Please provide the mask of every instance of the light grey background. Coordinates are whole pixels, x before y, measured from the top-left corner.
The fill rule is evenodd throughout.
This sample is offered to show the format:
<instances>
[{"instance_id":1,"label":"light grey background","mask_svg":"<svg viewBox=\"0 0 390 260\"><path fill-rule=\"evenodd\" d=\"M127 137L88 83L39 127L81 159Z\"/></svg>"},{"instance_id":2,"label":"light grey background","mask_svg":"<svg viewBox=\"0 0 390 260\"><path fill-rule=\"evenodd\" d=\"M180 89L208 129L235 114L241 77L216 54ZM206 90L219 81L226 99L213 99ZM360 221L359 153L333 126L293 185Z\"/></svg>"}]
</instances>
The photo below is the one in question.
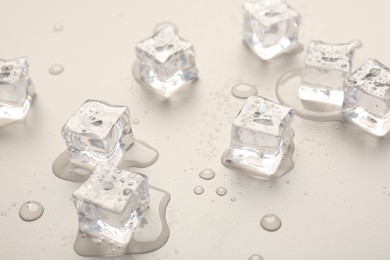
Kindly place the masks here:
<instances>
[{"instance_id":1,"label":"light grey background","mask_svg":"<svg viewBox=\"0 0 390 260\"><path fill-rule=\"evenodd\" d=\"M220 156L229 144L231 122L244 101L233 97L229 91L235 83L244 82L256 84L259 94L275 101L274 86L279 76L292 68L302 66L304 52L293 56L285 56L268 63L260 61L244 45L241 40L242 24L241 1L231 0L211 1L207 0L187 1L172 0L156 1L27 1L16 0L1 2L0 31L0 57L7 60L21 56L28 57L37 95L25 124L14 124L0 129L0 210L7 210L7 216L0 216L0 259L82 259L72 249L77 229L77 216L69 197L79 184L59 180L51 172L52 161L66 148L59 131L61 127L86 99L93 98L129 106L132 117L140 120L139 124L133 126L136 138L144 140L159 150L160 158L155 165L139 171L148 175L153 185L169 191L173 195L167 212L171 235L167 245L152 253L127 257L129 259L247 259L252 253L259 253L266 259L390 259L390 137L379 139L363 133L351 125L339 122L320 123L296 118L293 124L296 134L295 169L277 181L261 181L224 168L220 162ZM356 54L354 69L369 57L378 58L383 64L390 64L388 27L389 21L389 3L383 0L372 1L336 0L319 1L291 0L290 4L302 14L300 40L305 46L312 39L338 43L357 38L365 44ZM151 35L155 24L166 20L174 22L179 28L180 35L195 45L200 77L188 94L171 103L164 103L156 99L138 85L131 75L131 66L135 59L134 47L137 42ZM27 200L39 200L45 207L45 213L38 221L27 223L18 218L18 207ZM279 231L272 233L264 231L259 224L261 216L273 212L282 218L283 226ZM206 167L216 170L216 177L210 181L201 180L197 174ZM65 71L56 77L48 73L49 66L55 63L63 64ZM223 197L216 196L215 189L220 186L227 187L228 193ZM192 190L197 184L205 187L205 193L197 197ZM63 31L55 33L52 29L57 22L64 25ZM231 202L230 197L237 197L237 202Z\"/></svg>"}]
</instances>

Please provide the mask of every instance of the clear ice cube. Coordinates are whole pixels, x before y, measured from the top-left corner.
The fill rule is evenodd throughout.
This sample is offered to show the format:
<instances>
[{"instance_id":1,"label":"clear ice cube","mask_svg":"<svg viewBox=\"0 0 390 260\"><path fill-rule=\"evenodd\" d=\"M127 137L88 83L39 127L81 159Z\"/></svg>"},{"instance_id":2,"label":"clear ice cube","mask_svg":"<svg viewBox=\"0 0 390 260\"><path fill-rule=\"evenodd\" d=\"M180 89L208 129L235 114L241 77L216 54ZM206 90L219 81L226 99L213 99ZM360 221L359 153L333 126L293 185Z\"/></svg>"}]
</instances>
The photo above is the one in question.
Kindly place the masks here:
<instances>
[{"instance_id":1,"label":"clear ice cube","mask_svg":"<svg viewBox=\"0 0 390 260\"><path fill-rule=\"evenodd\" d=\"M390 69L375 59L369 59L358 69L349 76L344 82L344 88L345 94L343 108L345 118L349 121L361 127L372 134L379 136L384 136L390 129Z\"/></svg>"},{"instance_id":2,"label":"clear ice cube","mask_svg":"<svg viewBox=\"0 0 390 260\"><path fill-rule=\"evenodd\" d=\"M360 46L360 42L356 41L344 44L328 44L321 41L312 41L308 47L307 54L304 67L302 71L302 85L299 90L299 96L301 100L341 106L343 102L343 84L344 80L351 70L351 64L354 52L354 50Z\"/></svg>"},{"instance_id":3,"label":"clear ice cube","mask_svg":"<svg viewBox=\"0 0 390 260\"><path fill-rule=\"evenodd\" d=\"M243 5L244 21L244 31L243 35L244 41L258 56L264 60L268 60L276 56L291 50L297 46L300 21L300 17L299 13L290 7L282 0L261 0L254 2L248 2Z\"/></svg>"},{"instance_id":4,"label":"clear ice cube","mask_svg":"<svg viewBox=\"0 0 390 260\"><path fill-rule=\"evenodd\" d=\"M71 162L77 164L85 164L93 166L98 162L108 162L115 165L120 161L127 150L131 147L134 142L134 138L130 122L130 113L128 108L124 106L115 106L102 102L94 100L87 100L62 128L62 134L67 145L70 159Z\"/></svg>"},{"instance_id":5,"label":"clear ice cube","mask_svg":"<svg viewBox=\"0 0 390 260\"><path fill-rule=\"evenodd\" d=\"M122 244L126 244L130 241L134 229L140 221L149 206L149 189L147 177L141 174L122 170L106 163L98 163L95 167L89 179L74 192L72 198L78 213L79 223L79 229L83 232L94 237L101 238L101 237L116 241Z\"/></svg>"},{"instance_id":6,"label":"clear ice cube","mask_svg":"<svg viewBox=\"0 0 390 260\"><path fill-rule=\"evenodd\" d=\"M33 85L29 75L29 66L25 57L12 60L0 60L0 118L15 119L15 120L24 118L30 107L33 96Z\"/></svg>"},{"instance_id":7,"label":"clear ice cube","mask_svg":"<svg viewBox=\"0 0 390 260\"><path fill-rule=\"evenodd\" d=\"M197 78L198 72L195 62L195 54L193 44L182 39L175 33L175 29L169 26L165 26L159 31L151 37L137 44L135 49L136 51L137 61L141 80L147 84L155 93L164 98L168 98L189 84Z\"/></svg>"},{"instance_id":8,"label":"clear ice cube","mask_svg":"<svg viewBox=\"0 0 390 260\"><path fill-rule=\"evenodd\" d=\"M247 101L235 119L232 126L230 154L230 160L242 164L254 165L266 173L271 174L276 172L282 160L293 140L294 132L290 126L294 115L294 110L290 108L282 106L259 96L252 96L247 99Z\"/></svg>"}]
</instances>

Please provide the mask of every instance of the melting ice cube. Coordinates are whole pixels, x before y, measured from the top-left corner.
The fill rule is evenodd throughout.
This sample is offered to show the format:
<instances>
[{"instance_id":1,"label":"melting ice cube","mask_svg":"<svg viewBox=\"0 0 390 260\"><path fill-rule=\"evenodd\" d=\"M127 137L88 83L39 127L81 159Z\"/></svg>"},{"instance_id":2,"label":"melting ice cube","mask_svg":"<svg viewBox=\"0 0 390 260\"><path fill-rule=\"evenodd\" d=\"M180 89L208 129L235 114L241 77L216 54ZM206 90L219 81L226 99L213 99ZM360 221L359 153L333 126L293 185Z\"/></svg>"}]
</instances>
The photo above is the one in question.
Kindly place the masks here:
<instances>
[{"instance_id":1,"label":"melting ice cube","mask_svg":"<svg viewBox=\"0 0 390 260\"><path fill-rule=\"evenodd\" d=\"M300 21L300 15L283 1L281 0L261 0L254 2L248 2L243 5L244 19L244 41L261 59L268 60L278 55L289 51L296 47L297 47L298 36Z\"/></svg>"},{"instance_id":2,"label":"melting ice cube","mask_svg":"<svg viewBox=\"0 0 390 260\"><path fill-rule=\"evenodd\" d=\"M352 41L351 43L343 44L329 44L319 41L312 41L309 45L304 67L302 71L302 85L299 90L299 98L304 101L317 102L325 104L336 105L341 107L343 100L343 82L346 77L351 71L351 64L354 52L354 49L360 47L361 43L358 41Z\"/></svg>"},{"instance_id":3,"label":"melting ice cube","mask_svg":"<svg viewBox=\"0 0 390 260\"><path fill-rule=\"evenodd\" d=\"M98 238L104 237L122 244L126 244L130 241L133 231L148 208L149 204L149 188L146 176L141 174L122 170L106 163L100 163L96 165L90 178L73 193L73 201L78 213L79 221L79 229L83 232L91 236Z\"/></svg>"},{"instance_id":4,"label":"melting ice cube","mask_svg":"<svg viewBox=\"0 0 390 260\"><path fill-rule=\"evenodd\" d=\"M152 37L140 42L136 46L136 52L138 67L141 79L156 94L164 98L169 98L185 86L187 86L197 78L198 72L195 62L195 54L193 44L182 39L175 33L175 29L169 26L165 26Z\"/></svg>"},{"instance_id":5,"label":"melting ice cube","mask_svg":"<svg viewBox=\"0 0 390 260\"><path fill-rule=\"evenodd\" d=\"M33 85L29 75L29 67L26 58L20 58L13 60L0 60L0 118L3 118L17 120L25 117L29 109L34 94Z\"/></svg>"},{"instance_id":6,"label":"melting ice cube","mask_svg":"<svg viewBox=\"0 0 390 260\"><path fill-rule=\"evenodd\" d=\"M354 72L344 81L345 93L343 108L345 117L347 120L359 126L372 134L379 136L384 136L390 129L390 69L375 59L369 59L358 69Z\"/></svg>"},{"instance_id":7,"label":"melting ice cube","mask_svg":"<svg viewBox=\"0 0 390 260\"><path fill-rule=\"evenodd\" d=\"M91 165L92 166L101 161L110 163L115 165L122 158L124 153L130 148L134 141L134 137L132 131L130 123L130 116L129 109L124 106L115 106L102 102L94 100L87 100L62 128L62 133L68 148L70 161L76 164L82 163Z\"/></svg>"},{"instance_id":8,"label":"melting ice cube","mask_svg":"<svg viewBox=\"0 0 390 260\"><path fill-rule=\"evenodd\" d=\"M290 108L282 106L259 96L252 96L247 99L247 101L233 122L232 130L231 145L227 152L222 159L225 166L247 171L251 174L261 178L268 179L279 177L278 169L284 157L291 151L292 153L294 132L290 125L293 119L294 114L294 110Z\"/></svg>"}]
</instances>

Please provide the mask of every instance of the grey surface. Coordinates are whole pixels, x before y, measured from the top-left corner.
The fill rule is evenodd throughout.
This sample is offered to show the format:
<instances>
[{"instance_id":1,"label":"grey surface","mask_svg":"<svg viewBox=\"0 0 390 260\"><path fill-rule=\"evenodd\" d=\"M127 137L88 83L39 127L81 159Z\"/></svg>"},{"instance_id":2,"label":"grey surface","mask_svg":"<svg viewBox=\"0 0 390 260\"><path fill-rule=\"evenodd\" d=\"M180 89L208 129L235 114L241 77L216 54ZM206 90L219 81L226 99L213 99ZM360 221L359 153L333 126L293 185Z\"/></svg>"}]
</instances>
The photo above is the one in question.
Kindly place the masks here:
<instances>
[{"instance_id":1,"label":"grey surface","mask_svg":"<svg viewBox=\"0 0 390 260\"><path fill-rule=\"evenodd\" d=\"M144 140L159 150L160 158L154 165L139 171L148 175L152 185L170 191L172 198L167 214L171 235L166 245L153 253L128 257L128 259L247 259L252 253L259 253L266 259L390 259L390 221L390 138L378 139L358 131L350 124L338 122L320 123L296 118L293 124L296 134L295 169L277 181L261 181L224 168L220 162L220 156L229 144L231 122L244 101L233 97L229 91L235 83L244 82L257 84L258 93L275 101L274 86L278 76L290 69L302 65L304 53L292 56L285 56L268 63L262 62L244 47L241 38L242 22L241 1L211 1L207 0L189 1L23 1L2 1L0 57L8 59L27 55L31 68L31 75L36 87L37 96L25 124L15 124L0 129L0 210L7 210L7 216L0 216L0 259L82 259L72 249L77 229L77 216L70 199L71 192L79 185L58 179L51 172L51 163L66 148L59 129L86 98L100 99L130 107L132 118L140 119L140 124L133 126L136 138ZM373 57L388 65L390 40L386 29L389 22L389 5L387 1L368 1L338 0L318 1L290 0L290 4L302 14L301 41L305 46L311 38L328 42L345 42L355 38L361 39L364 45L356 54L354 68L358 67L366 58ZM135 59L134 47L137 42L151 35L155 24L165 20L173 21L179 28L180 35L194 44L201 77L186 95L172 103L163 103L146 92L136 83L131 74L131 66ZM37 200L45 206L45 214L35 222L24 222L18 216L18 207L27 200ZM282 219L283 227L275 233L265 232L259 225L261 217L268 213L275 213ZM209 181L200 179L197 174L206 167L216 170L216 177ZM57 62L66 68L62 74L55 76L48 74L49 67ZM197 197L192 190L197 185L205 186L205 193ZM214 191L220 186L227 187L228 193L221 198ZM52 28L57 22L65 25L62 32L53 32ZM231 202L230 197L237 197L237 202Z\"/></svg>"}]
</instances>

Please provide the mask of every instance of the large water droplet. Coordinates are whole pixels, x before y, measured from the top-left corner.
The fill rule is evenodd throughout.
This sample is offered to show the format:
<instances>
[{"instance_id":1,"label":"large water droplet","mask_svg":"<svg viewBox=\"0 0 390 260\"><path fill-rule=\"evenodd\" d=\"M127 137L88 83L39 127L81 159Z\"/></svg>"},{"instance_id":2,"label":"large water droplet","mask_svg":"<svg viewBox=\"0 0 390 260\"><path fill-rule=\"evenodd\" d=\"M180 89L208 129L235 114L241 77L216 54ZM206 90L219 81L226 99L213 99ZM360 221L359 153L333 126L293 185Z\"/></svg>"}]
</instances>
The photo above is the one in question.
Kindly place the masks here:
<instances>
[{"instance_id":1,"label":"large water droplet","mask_svg":"<svg viewBox=\"0 0 390 260\"><path fill-rule=\"evenodd\" d=\"M255 254L251 255L248 259L249 260L264 260L264 259L261 255L257 254Z\"/></svg>"},{"instance_id":2,"label":"large water droplet","mask_svg":"<svg viewBox=\"0 0 390 260\"><path fill-rule=\"evenodd\" d=\"M27 221L33 221L39 218L43 215L44 212L44 208L42 204L38 202L34 201L29 201L22 204L19 210L19 215L22 220Z\"/></svg>"},{"instance_id":3,"label":"large water droplet","mask_svg":"<svg viewBox=\"0 0 390 260\"><path fill-rule=\"evenodd\" d=\"M257 94L257 91L255 86L243 83L239 83L232 87L231 93L235 96L235 97L244 99Z\"/></svg>"},{"instance_id":4,"label":"large water droplet","mask_svg":"<svg viewBox=\"0 0 390 260\"><path fill-rule=\"evenodd\" d=\"M216 191L217 195L222 196L223 196L227 193L227 189L224 187L220 187L216 189Z\"/></svg>"},{"instance_id":5,"label":"large water droplet","mask_svg":"<svg viewBox=\"0 0 390 260\"><path fill-rule=\"evenodd\" d=\"M204 188L201 186L196 186L193 191L196 195L200 195L204 193Z\"/></svg>"},{"instance_id":6,"label":"large water droplet","mask_svg":"<svg viewBox=\"0 0 390 260\"><path fill-rule=\"evenodd\" d=\"M268 214L264 216L263 216L260 222L260 224L264 230L272 232L277 231L282 225L281 219L277 216L273 214Z\"/></svg>"},{"instance_id":7,"label":"large water droplet","mask_svg":"<svg viewBox=\"0 0 390 260\"><path fill-rule=\"evenodd\" d=\"M199 177L203 179L208 180L213 179L215 176L215 172L211 169L205 169L199 173Z\"/></svg>"},{"instance_id":8,"label":"large water droplet","mask_svg":"<svg viewBox=\"0 0 390 260\"><path fill-rule=\"evenodd\" d=\"M61 74L64 70L64 67L62 65L58 64L56 64L52 65L49 69L49 73L52 75L57 75Z\"/></svg>"}]
</instances>

